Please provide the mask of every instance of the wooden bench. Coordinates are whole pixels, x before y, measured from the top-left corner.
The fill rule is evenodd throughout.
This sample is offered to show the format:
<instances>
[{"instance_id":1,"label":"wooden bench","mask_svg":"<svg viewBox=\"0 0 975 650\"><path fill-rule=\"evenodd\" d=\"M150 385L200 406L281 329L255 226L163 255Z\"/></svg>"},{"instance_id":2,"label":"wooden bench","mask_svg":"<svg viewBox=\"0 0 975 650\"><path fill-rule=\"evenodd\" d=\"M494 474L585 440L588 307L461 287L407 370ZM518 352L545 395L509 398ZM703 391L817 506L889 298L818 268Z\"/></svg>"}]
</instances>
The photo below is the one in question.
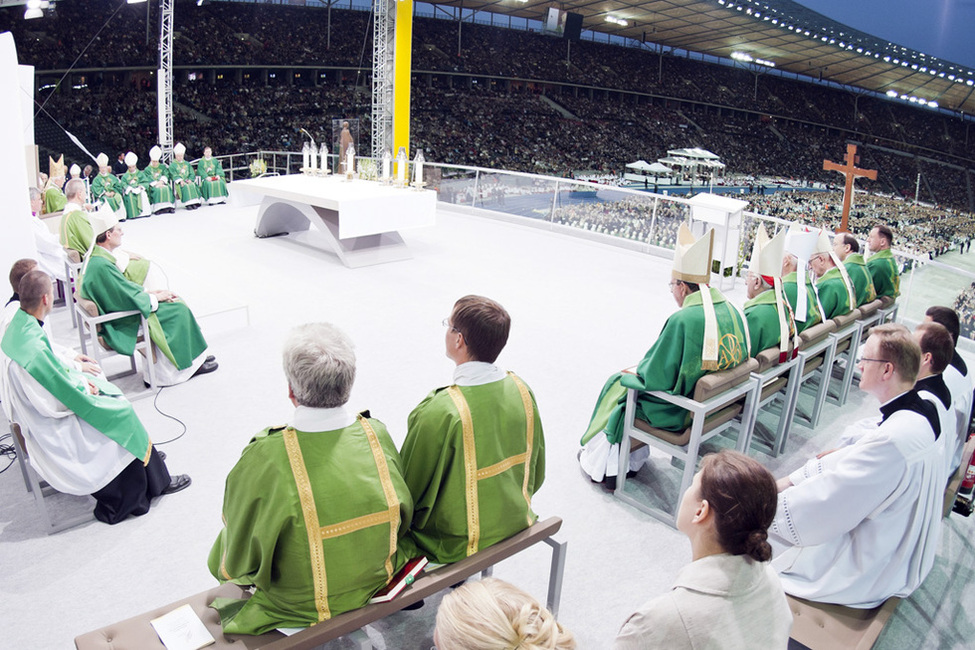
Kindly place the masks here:
<instances>
[{"instance_id":1,"label":"wooden bench","mask_svg":"<svg viewBox=\"0 0 975 650\"><path fill-rule=\"evenodd\" d=\"M550 517L509 538L460 561L420 575L416 581L390 602L367 605L315 625L289 637L277 631L258 636L227 635L223 633L217 612L207 606L217 597L246 598L249 594L238 585L227 583L166 606L76 637L75 646L79 650L165 650L150 624L151 620L188 603L201 619L217 642L207 648L223 649L310 650L346 635L351 635L362 650L373 648L361 628L401 610L407 606L434 595L478 573L489 575L494 565L542 541L553 548L546 605L556 617L558 613L567 543L552 539L562 525L562 518Z\"/></svg>"}]
</instances>

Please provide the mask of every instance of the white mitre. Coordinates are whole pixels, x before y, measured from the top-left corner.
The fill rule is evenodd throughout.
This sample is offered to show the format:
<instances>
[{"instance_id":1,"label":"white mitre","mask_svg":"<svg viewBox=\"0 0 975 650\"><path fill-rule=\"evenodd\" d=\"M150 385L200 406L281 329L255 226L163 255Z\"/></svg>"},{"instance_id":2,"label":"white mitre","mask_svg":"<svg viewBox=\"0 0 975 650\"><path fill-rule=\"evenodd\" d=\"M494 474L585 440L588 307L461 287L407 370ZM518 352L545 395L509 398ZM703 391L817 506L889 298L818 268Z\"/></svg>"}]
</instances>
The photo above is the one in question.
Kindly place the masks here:
<instances>
[{"instance_id":1,"label":"white mitre","mask_svg":"<svg viewBox=\"0 0 975 650\"><path fill-rule=\"evenodd\" d=\"M795 326L789 326L793 319L790 308L784 297L781 280L782 260L784 256L787 232L783 229L770 240L763 225L759 225L756 234L750 264L750 272L762 277L766 281L771 280L774 294L780 332L780 364L787 359L789 350L790 333L797 334ZM798 337L793 342L793 355L798 352Z\"/></svg>"},{"instance_id":2,"label":"white mitre","mask_svg":"<svg viewBox=\"0 0 975 650\"><path fill-rule=\"evenodd\" d=\"M109 164L109 159L107 155L103 152L96 157L96 162L99 167L107 167Z\"/></svg>"},{"instance_id":3,"label":"white mitre","mask_svg":"<svg viewBox=\"0 0 975 650\"><path fill-rule=\"evenodd\" d=\"M158 145L154 145L149 151L150 161L159 161L161 157L162 153L161 149Z\"/></svg>"},{"instance_id":4,"label":"white mitre","mask_svg":"<svg viewBox=\"0 0 975 650\"><path fill-rule=\"evenodd\" d=\"M808 261L814 250L818 239L817 234L800 225L792 225L788 232L785 245L786 252L793 255L797 258L797 300L795 316L797 322L805 322L808 316L807 309L808 300L806 282Z\"/></svg>"},{"instance_id":5,"label":"white mitre","mask_svg":"<svg viewBox=\"0 0 975 650\"><path fill-rule=\"evenodd\" d=\"M138 157L135 153L131 151L125 154L124 160L125 164L130 167L136 166L138 161Z\"/></svg>"},{"instance_id":6,"label":"white mitre","mask_svg":"<svg viewBox=\"0 0 975 650\"><path fill-rule=\"evenodd\" d=\"M696 240L685 223L681 223L678 232L672 274L673 279L700 285L700 290L705 319L704 338L702 350L702 370L716 370L718 366L718 334L717 321L709 285L711 273L714 231L710 227L704 236Z\"/></svg>"},{"instance_id":7,"label":"white mitre","mask_svg":"<svg viewBox=\"0 0 975 650\"><path fill-rule=\"evenodd\" d=\"M184 155L186 151L186 146L181 143L176 143L173 149L174 154L179 155Z\"/></svg>"}]
</instances>

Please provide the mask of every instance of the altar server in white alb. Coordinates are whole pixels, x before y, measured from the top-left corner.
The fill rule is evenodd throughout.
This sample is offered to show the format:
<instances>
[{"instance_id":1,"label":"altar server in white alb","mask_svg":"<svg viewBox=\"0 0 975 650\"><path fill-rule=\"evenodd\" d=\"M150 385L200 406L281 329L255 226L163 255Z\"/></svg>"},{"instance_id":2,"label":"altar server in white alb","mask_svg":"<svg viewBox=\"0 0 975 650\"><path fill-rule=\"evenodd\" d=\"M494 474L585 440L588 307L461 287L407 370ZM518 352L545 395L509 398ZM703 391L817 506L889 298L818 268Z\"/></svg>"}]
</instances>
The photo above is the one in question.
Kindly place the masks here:
<instances>
[{"instance_id":1,"label":"altar server in white alb","mask_svg":"<svg viewBox=\"0 0 975 650\"><path fill-rule=\"evenodd\" d=\"M956 436L945 441L945 446L950 458L949 467L949 475L955 471L960 464L964 446L968 438L973 404L973 390L975 390L975 372L969 371L967 365L957 351L957 343L960 332L960 324L958 315L952 308L941 306L932 306L926 310L925 321L941 324L947 329L952 338L955 347L948 365L943 372L943 378L951 394L957 420Z\"/></svg>"},{"instance_id":2,"label":"altar server in white alb","mask_svg":"<svg viewBox=\"0 0 975 650\"><path fill-rule=\"evenodd\" d=\"M880 416L873 429L862 432L851 443L813 459L780 481L777 513L770 530L774 551L773 567L778 570L785 591L797 597L858 608L874 608L892 596L907 597L921 584L933 565L939 544L944 480L943 459L936 442L942 428L934 405L920 397L914 388L922 353L908 330L900 325L890 324L875 327L862 350L860 388L881 400Z\"/></svg>"}]
</instances>

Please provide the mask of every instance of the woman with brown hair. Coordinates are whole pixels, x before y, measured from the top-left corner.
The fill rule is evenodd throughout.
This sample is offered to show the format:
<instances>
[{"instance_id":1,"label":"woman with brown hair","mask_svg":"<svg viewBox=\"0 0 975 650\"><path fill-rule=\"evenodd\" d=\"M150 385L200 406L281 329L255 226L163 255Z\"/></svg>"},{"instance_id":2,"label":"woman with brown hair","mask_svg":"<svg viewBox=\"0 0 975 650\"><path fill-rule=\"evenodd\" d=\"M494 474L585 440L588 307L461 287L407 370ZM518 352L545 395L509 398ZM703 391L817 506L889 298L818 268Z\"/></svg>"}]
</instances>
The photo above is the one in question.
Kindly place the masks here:
<instances>
[{"instance_id":1,"label":"woman with brown hair","mask_svg":"<svg viewBox=\"0 0 975 650\"><path fill-rule=\"evenodd\" d=\"M669 649L692 648L786 648L793 619L776 572L767 565L772 553L767 540L767 530L775 515L777 504L777 490L774 476L758 462L742 454L725 450L705 457L692 485L684 495L678 511L677 528L691 539L693 562L679 571L673 590L646 603L626 620L613 647L618 650L665 647Z\"/></svg>"}]
</instances>

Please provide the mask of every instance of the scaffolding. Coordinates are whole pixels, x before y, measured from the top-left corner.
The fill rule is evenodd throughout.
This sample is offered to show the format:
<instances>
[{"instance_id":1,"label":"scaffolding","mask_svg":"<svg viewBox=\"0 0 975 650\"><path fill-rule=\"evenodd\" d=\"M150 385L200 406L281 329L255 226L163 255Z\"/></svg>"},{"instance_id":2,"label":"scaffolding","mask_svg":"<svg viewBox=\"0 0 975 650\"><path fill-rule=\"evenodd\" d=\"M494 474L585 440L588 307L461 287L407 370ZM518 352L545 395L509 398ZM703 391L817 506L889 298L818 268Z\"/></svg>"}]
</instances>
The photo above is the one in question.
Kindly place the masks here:
<instances>
[{"instance_id":1,"label":"scaffolding","mask_svg":"<svg viewBox=\"0 0 975 650\"><path fill-rule=\"evenodd\" d=\"M173 40L173 24L175 0L160 0L160 26L159 65L157 83L157 94L159 145L163 152L162 160L167 163L172 159L173 139L173 104L172 91L173 87L172 66Z\"/></svg>"},{"instance_id":2,"label":"scaffolding","mask_svg":"<svg viewBox=\"0 0 975 650\"><path fill-rule=\"evenodd\" d=\"M394 59L394 47L396 0L374 0L373 83L372 112L372 155L377 159L381 159L385 151L390 151L393 143L394 85L395 66Z\"/></svg>"}]
</instances>

